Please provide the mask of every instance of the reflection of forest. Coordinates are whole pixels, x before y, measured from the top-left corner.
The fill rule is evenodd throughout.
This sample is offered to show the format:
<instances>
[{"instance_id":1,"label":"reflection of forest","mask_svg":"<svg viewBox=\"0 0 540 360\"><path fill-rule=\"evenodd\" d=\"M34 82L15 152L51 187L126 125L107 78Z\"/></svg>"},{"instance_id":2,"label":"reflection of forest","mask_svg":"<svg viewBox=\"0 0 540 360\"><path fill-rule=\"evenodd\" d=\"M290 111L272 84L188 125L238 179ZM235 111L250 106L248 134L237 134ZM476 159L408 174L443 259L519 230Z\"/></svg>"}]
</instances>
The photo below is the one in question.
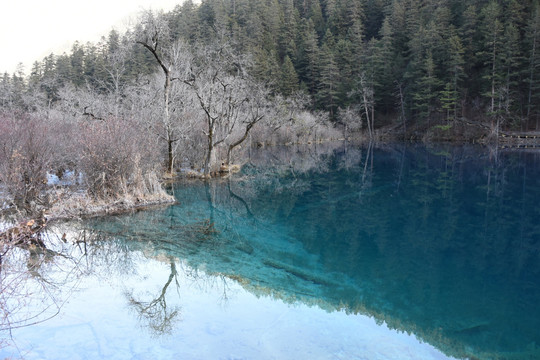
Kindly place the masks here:
<instances>
[{"instance_id":1,"label":"reflection of forest","mask_svg":"<svg viewBox=\"0 0 540 360\"><path fill-rule=\"evenodd\" d=\"M417 333L429 341L439 336L461 348L455 355L471 355L463 350L468 346L479 353L497 351L524 351L539 340L540 311L537 306L540 300L538 281L540 275L538 205L539 193L538 154L504 154L498 161L486 159L475 160L475 149L452 149L444 153L433 154L428 151L415 152L414 159L407 155L403 163L393 151L377 151L374 157L373 183L368 191L361 191L362 181L338 190L327 185L345 178L363 179L361 169L333 171L320 181L314 180L310 183L321 188L304 194L296 203L307 203L303 198L317 197L323 200L308 209L297 208L288 219L293 237L301 241L307 251L319 255L325 270L344 272L354 281L367 283L371 290L346 297L351 311L357 306L366 307L393 326Z\"/></svg>"},{"instance_id":2,"label":"reflection of forest","mask_svg":"<svg viewBox=\"0 0 540 360\"><path fill-rule=\"evenodd\" d=\"M537 331L540 319L538 280L540 276L538 206L540 153L499 153L471 146L428 149L422 147L386 146L382 148L309 148L307 153L282 149L273 154L264 153L264 159L252 155L253 167L246 169L249 179L213 185L213 206L231 212L226 223L239 222L234 228L242 227L247 218L257 225L272 223L284 226L291 241L298 241L305 253L301 255L291 251L264 249L266 267L315 285L316 290L306 291L295 282L285 289L283 279L277 284L270 284L271 292L297 299L303 295L309 303L317 299L331 307L371 313L395 328L412 331L456 356L489 354L496 352L538 353L532 345L539 340ZM315 255L316 261L305 261Z\"/></svg>"},{"instance_id":3,"label":"reflection of forest","mask_svg":"<svg viewBox=\"0 0 540 360\"><path fill-rule=\"evenodd\" d=\"M165 293L175 287L175 258L185 259L194 268L239 281L245 288L259 295L269 295L291 302L300 301L332 311L343 309L348 312L369 314L393 328L414 333L449 354L457 357L472 356L483 358L538 356L540 312L537 306L540 301L540 227L537 203L540 193L540 154L519 152L496 154L471 146L430 149L414 146L386 146L382 148L327 145L301 148L279 148L252 153L250 162L239 176L205 183L195 182L182 184L174 189L180 205L159 210L87 221L84 225L113 240L95 242L91 249L97 254L84 261L116 263L119 269L130 269L130 252L139 249L150 256L167 259L172 272L160 292L143 297L127 294L131 305L151 327L167 332L180 310L166 307Z\"/></svg>"}]
</instances>

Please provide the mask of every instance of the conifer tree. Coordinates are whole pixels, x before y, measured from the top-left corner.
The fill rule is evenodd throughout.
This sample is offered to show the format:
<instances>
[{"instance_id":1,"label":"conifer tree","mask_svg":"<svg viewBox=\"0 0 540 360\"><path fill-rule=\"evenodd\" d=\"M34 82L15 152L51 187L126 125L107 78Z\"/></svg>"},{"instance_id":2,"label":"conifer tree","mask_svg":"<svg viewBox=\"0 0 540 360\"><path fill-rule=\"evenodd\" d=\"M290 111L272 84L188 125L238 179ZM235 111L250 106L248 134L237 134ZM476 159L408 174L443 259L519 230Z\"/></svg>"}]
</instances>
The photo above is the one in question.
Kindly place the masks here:
<instances>
[{"instance_id":1,"label":"conifer tree","mask_svg":"<svg viewBox=\"0 0 540 360\"><path fill-rule=\"evenodd\" d=\"M393 95L395 84L401 80L401 76L398 72L396 60L400 58L395 52L396 50L393 46L394 38L392 29L389 18L385 18L381 28L379 40L372 40L369 63L373 70L375 102L385 111L393 108L394 104L394 99Z\"/></svg>"},{"instance_id":2,"label":"conifer tree","mask_svg":"<svg viewBox=\"0 0 540 360\"><path fill-rule=\"evenodd\" d=\"M334 59L339 70L338 91L338 102L340 107L347 107L351 102L349 94L353 87L354 81L353 72L353 68L356 64L353 63L352 46L351 42L345 39L341 39L335 44Z\"/></svg>"},{"instance_id":3,"label":"conifer tree","mask_svg":"<svg viewBox=\"0 0 540 360\"><path fill-rule=\"evenodd\" d=\"M477 8L473 3L467 6L462 15L462 24L459 28L458 32L463 45L464 54L463 55L467 60L464 65L464 71L467 75L469 79L467 90L468 97L473 97L480 93L481 79L477 69L481 68L483 65L478 64L478 59L480 50L479 47L480 42L478 39L479 35L478 26L478 19Z\"/></svg>"},{"instance_id":4,"label":"conifer tree","mask_svg":"<svg viewBox=\"0 0 540 360\"><path fill-rule=\"evenodd\" d=\"M298 74L300 79L306 86L310 94L315 94L317 85L317 81L319 74L319 49L317 36L312 22L309 20L304 23L298 55Z\"/></svg>"},{"instance_id":5,"label":"conifer tree","mask_svg":"<svg viewBox=\"0 0 540 360\"><path fill-rule=\"evenodd\" d=\"M338 90L339 86L338 82L339 78L339 70L335 62L333 54L330 48L327 44L323 44L321 49L320 64L320 76L318 81L318 85L316 97L317 102L320 108L328 110L332 119L336 113L338 102Z\"/></svg>"},{"instance_id":6,"label":"conifer tree","mask_svg":"<svg viewBox=\"0 0 540 360\"><path fill-rule=\"evenodd\" d=\"M464 49L460 38L457 34L450 37L447 42L450 56L447 66L448 80L445 85L444 89L441 93L441 101L442 107L446 112L446 116L448 120L455 120L458 115L458 108L461 99L460 95L461 81L465 75L464 68L465 61L463 56L464 54Z\"/></svg>"},{"instance_id":7,"label":"conifer tree","mask_svg":"<svg viewBox=\"0 0 540 360\"><path fill-rule=\"evenodd\" d=\"M293 64L289 56L285 56L283 64L281 68L281 73L280 90L283 95L288 96L294 93L298 88L298 77Z\"/></svg>"},{"instance_id":8,"label":"conifer tree","mask_svg":"<svg viewBox=\"0 0 540 360\"><path fill-rule=\"evenodd\" d=\"M6 109L10 108L11 102L11 98L12 94L11 89L11 79L9 73L5 72L4 72L0 81L0 104L1 108Z\"/></svg>"},{"instance_id":9,"label":"conifer tree","mask_svg":"<svg viewBox=\"0 0 540 360\"><path fill-rule=\"evenodd\" d=\"M322 11L319 0L311 0L311 4L309 12L309 19L313 22L314 28L319 37L322 37L325 31L325 20L324 22Z\"/></svg>"},{"instance_id":10,"label":"conifer tree","mask_svg":"<svg viewBox=\"0 0 540 360\"><path fill-rule=\"evenodd\" d=\"M498 96L497 92L500 87L501 83L500 65L501 57L500 57L503 26L500 20L501 12L500 6L496 1L492 0L481 10L481 28L483 44L483 51L479 54L484 60L484 64L486 68L486 73L483 78L488 81L488 90L484 95L490 99L490 112L492 115L495 111L495 104Z\"/></svg>"},{"instance_id":11,"label":"conifer tree","mask_svg":"<svg viewBox=\"0 0 540 360\"><path fill-rule=\"evenodd\" d=\"M435 74L435 65L431 51L428 50L422 65L422 72L423 74L418 83L418 88L413 96L414 102L414 107L417 112L420 119L427 119L429 121L432 114L436 108L435 100L438 98L438 89L440 85L440 81Z\"/></svg>"},{"instance_id":12,"label":"conifer tree","mask_svg":"<svg viewBox=\"0 0 540 360\"><path fill-rule=\"evenodd\" d=\"M46 81L54 82L57 86L54 88L59 88L63 86L73 82L72 78L73 72L72 67L72 63L70 57L64 53L56 58L55 64L53 70L48 70L49 66L45 64L44 71L44 77Z\"/></svg>"},{"instance_id":13,"label":"conifer tree","mask_svg":"<svg viewBox=\"0 0 540 360\"><path fill-rule=\"evenodd\" d=\"M71 73L70 78L72 83L76 86L81 86L85 83L84 74L84 55L85 57L84 48L76 41L72 48L70 56Z\"/></svg>"},{"instance_id":14,"label":"conifer tree","mask_svg":"<svg viewBox=\"0 0 540 360\"><path fill-rule=\"evenodd\" d=\"M501 106L506 114L506 117L510 118L512 113L521 115L521 110L519 96L518 86L520 79L520 69L523 58L520 55L520 51L519 46L520 42L518 29L512 21L508 21L504 31L501 47L501 69L502 77L501 84L506 90L507 96L501 104Z\"/></svg>"},{"instance_id":15,"label":"conifer tree","mask_svg":"<svg viewBox=\"0 0 540 360\"><path fill-rule=\"evenodd\" d=\"M298 10L294 7L293 0L283 0L282 9L283 14L282 18L282 22L279 28L278 41L279 57L284 59L288 55L292 62L296 59L297 49L296 41L298 37L298 33L299 15Z\"/></svg>"},{"instance_id":16,"label":"conifer tree","mask_svg":"<svg viewBox=\"0 0 540 360\"><path fill-rule=\"evenodd\" d=\"M38 88L41 81L42 75L42 71L41 64L37 61L35 61L32 66L28 80L28 83L30 90L34 90Z\"/></svg>"},{"instance_id":17,"label":"conifer tree","mask_svg":"<svg viewBox=\"0 0 540 360\"><path fill-rule=\"evenodd\" d=\"M538 1L534 1L532 13L527 26L526 33L527 57L528 66L526 72L527 98L526 102L527 106L526 116L529 121L536 112L536 124L535 128L539 130L539 119L538 112L540 104L540 78L539 74L540 70L540 6Z\"/></svg>"}]
</instances>

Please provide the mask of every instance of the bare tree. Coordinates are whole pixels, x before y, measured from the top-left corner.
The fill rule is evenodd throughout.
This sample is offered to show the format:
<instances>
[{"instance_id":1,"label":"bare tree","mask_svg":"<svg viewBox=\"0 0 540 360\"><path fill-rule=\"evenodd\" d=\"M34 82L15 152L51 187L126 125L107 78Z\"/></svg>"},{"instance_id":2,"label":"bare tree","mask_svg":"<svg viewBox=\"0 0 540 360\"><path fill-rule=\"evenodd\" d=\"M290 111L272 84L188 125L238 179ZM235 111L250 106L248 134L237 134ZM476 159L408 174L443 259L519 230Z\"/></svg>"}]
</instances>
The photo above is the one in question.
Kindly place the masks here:
<instances>
[{"instance_id":1,"label":"bare tree","mask_svg":"<svg viewBox=\"0 0 540 360\"><path fill-rule=\"evenodd\" d=\"M136 42L144 47L152 54L163 73L164 77L163 94L163 115L162 120L164 131L164 135L159 134L161 138L166 141L168 158L167 169L169 173L173 172L175 154L174 151L174 144L180 140L175 127L171 119L171 94L174 80L181 79L173 74L178 66L184 52L181 43L171 44L171 37L169 31L169 25L163 13L157 13L155 14L151 11L144 11L141 21L142 27L135 32Z\"/></svg>"},{"instance_id":2,"label":"bare tree","mask_svg":"<svg viewBox=\"0 0 540 360\"><path fill-rule=\"evenodd\" d=\"M108 91L110 96L114 98L114 116L118 118L122 97L125 92L125 87L126 85L125 80L127 73L127 63L129 59L130 53L132 50L132 42L120 42L118 47L111 53L107 57L103 68L107 74L107 80L104 86Z\"/></svg>"},{"instance_id":3,"label":"bare tree","mask_svg":"<svg viewBox=\"0 0 540 360\"><path fill-rule=\"evenodd\" d=\"M367 78L364 72L360 75L359 86L358 91L361 97L361 102L366 117L366 121L368 129L370 139L373 139L374 135L374 90L373 85Z\"/></svg>"},{"instance_id":4,"label":"bare tree","mask_svg":"<svg viewBox=\"0 0 540 360\"><path fill-rule=\"evenodd\" d=\"M207 139L207 148L204 163L204 176L209 176L212 170L216 170L215 150L217 146L224 142L235 129L239 122L241 106L249 100L245 97L245 83L242 79L246 74L243 59L234 54L231 48L225 44L218 44L214 45L198 48L191 65L191 72L190 77L184 81L192 90L198 101L200 109L204 112L205 126L204 133Z\"/></svg>"},{"instance_id":5,"label":"bare tree","mask_svg":"<svg viewBox=\"0 0 540 360\"><path fill-rule=\"evenodd\" d=\"M349 136L352 133L359 132L362 128L362 116L361 111L362 109L358 106L349 106L346 108L340 108L338 114L339 119L343 123L345 128L344 131L345 136Z\"/></svg>"},{"instance_id":6,"label":"bare tree","mask_svg":"<svg viewBox=\"0 0 540 360\"><path fill-rule=\"evenodd\" d=\"M228 145L225 165L229 166L231 163L231 157L234 149L241 145L248 137L253 127L267 116L267 110L269 106L269 90L264 85L247 80L247 83L244 90L246 90L245 97L246 100L242 103L240 126L237 127L238 131L237 130L238 135L231 133L230 139L228 139Z\"/></svg>"}]
</instances>

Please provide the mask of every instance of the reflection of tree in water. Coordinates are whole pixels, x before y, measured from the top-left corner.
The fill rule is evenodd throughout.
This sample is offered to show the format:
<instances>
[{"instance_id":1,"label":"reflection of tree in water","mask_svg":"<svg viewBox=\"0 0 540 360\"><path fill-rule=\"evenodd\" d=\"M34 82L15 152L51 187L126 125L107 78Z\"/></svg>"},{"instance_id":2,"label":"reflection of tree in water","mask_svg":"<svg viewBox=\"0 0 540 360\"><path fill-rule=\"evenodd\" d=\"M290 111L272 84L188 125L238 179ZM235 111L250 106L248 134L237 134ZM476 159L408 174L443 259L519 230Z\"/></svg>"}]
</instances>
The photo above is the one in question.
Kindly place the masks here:
<instances>
[{"instance_id":1,"label":"reflection of tree in water","mask_svg":"<svg viewBox=\"0 0 540 360\"><path fill-rule=\"evenodd\" d=\"M4 337L0 341L0 346L11 343L11 330L19 328L34 325L48 320L58 315L66 299L65 295L70 293L77 285L85 271L81 261L81 253L62 242L60 238L33 225L18 225L0 235L1 260L0 267L0 331Z\"/></svg>"},{"instance_id":2,"label":"reflection of tree in water","mask_svg":"<svg viewBox=\"0 0 540 360\"><path fill-rule=\"evenodd\" d=\"M276 152L269 163L252 161L241 177L211 184L217 229L245 227L247 222L264 227L279 224L281 237L286 229L288 242L282 245L286 250L273 252L276 247L247 241L242 247L236 242L231 245L254 258L262 255L264 264L275 274L284 274L268 287L270 293L279 294L275 289L284 289L282 297L298 300L300 280L319 285L315 295L340 309L371 314L393 328L410 331L454 354L461 356L497 350L490 338L497 336L507 339L506 349L514 351L526 341L538 339L537 335L520 330L500 309L517 309L517 315L528 324L528 332L538 323L537 308L531 304L538 299L538 205L538 155L506 154L498 159L490 157L487 151L470 146L454 147L390 146L368 147L362 149L344 149L354 158L322 155L317 159ZM223 262L220 270L248 280L255 276L247 271L241 274L238 268ZM351 286L326 287L333 279L325 274L347 275ZM299 243L306 252L297 257L288 249ZM306 264L311 254L317 257L317 264ZM238 251L234 260L239 263L244 255ZM302 166L289 170L288 165L297 162ZM344 150L332 149L338 156ZM474 291L482 283L482 292ZM309 301L309 294L302 301Z\"/></svg>"},{"instance_id":3,"label":"reflection of tree in water","mask_svg":"<svg viewBox=\"0 0 540 360\"><path fill-rule=\"evenodd\" d=\"M64 304L73 292L83 287L86 280L94 278L110 281L138 274L138 266L152 258L162 262L164 252L153 244L156 236L136 231L134 236L126 238L115 232L93 230L82 223L73 222L59 225L39 235L44 247L30 246L17 246L9 247L4 243L0 244L1 258L0 271L0 347L17 348L17 339L11 341L10 334L12 329L37 324L48 320L60 313ZM208 275L202 271L186 266L173 255L166 255L169 271L169 275L156 293L142 292L132 289L125 292L128 305L138 316L143 327L147 328L156 336L171 333L181 316L178 300L180 296L180 279L192 283L188 285L214 292L217 288L221 293L216 300L225 304L231 295L229 286L231 279L223 275ZM206 249L211 249L218 245L219 237L214 226L208 218L185 229L191 244ZM130 221L119 216L118 220L129 227ZM175 288L178 295L176 299L170 297ZM157 244L175 245L165 241Z\"/></svg>"},{"instance_id":4,"label":"reflection of tree in water","mask_svg":"<svg viewBox=\"0 0 540 360\"><path fill-rule=\"evenodd\" d=\"M83 229L76 223L55 225L32 232L17 230L18 237L0 235L0 347L11 345L17 346L11 335L12 330L23 327L32 326L51 319L60 313L63 306L74 291L80 288L87 277L114 274L121 275L133 271L134 265L132 254L125 242L105 237L99 232Z\"/></svg>"},{"instance_id":5,"label":"reflection of tree in water","mask_svg":"<svg viewBox=\"0 0 540 360\"><path fill-rule=\"evenodd\" d=\"M494 318L492 323L463 311L472 301L481 312L495 314L499 309L515 307L513 292L530 285L530 295L518 297L525 309L536 299L538 267L532 254L537 251L538 211L530 211L538 193L538 171L533 168L508 164L513 157L503 158L505 162L478 160L479 151L473 148L416 148L399 145L380 148L331 148L328 154L313 148L309 157L300 152L265 152L263 160L254 156L238 176L177 189L185 208L170 207L171 222L163 221L164 216L158 212L104 220L104 226L116 222L107 232L114 236L127 236L129 247L148 246L152 255L165 253L168 257L190 258L190 263L212 273L233 279L252 291L309 303L320 300L324 308L369 314L392 328L409 331L456 354L470 354L464 347L488 348L493 345L483 337L501 334L511 342L521 335L509 334L509 323ZM163 287L153 296L130 293L130 302L143 321L159 334L169 332L179 310L168 307L166 295L176 278L175 269L171 268L171 274ZM513 282L507 281L499 288L510 295L501 296L486 281L484 297L472 291L477 283L473 275L505 280L512 271L516 272ZM255 242L244 232L247 228L256 237L266 230L273 231L273 223L279 223L279 237L288 231L286 241ZM275 275L271 280L254 278L256 272ZM520 183L506 181L511 177L522 179ZM314 290L302 298L300 290ZM224 286L223 301L230 296ZM251 265L260 260L257 270ZM478 248L484 253L476 257Z\"/></svg>"},{"instance_id":6,"label":"reflection of tree in water","mask_svg":"<svg viewBox=\"0 0 540 360\"><path fill-rule=\"evenodd\" d=\"M180 286L178 280L178 275L175 262L173 258L170 258L170 274L166 282L159 292L157 297L153 296L151 300L147 301L137 299L136 295L133 294L133 291L126 291L126 297L128 298L129 304L138 314L140 319L145 322L150 330L157 336L171 333L180 313L179 312L179 306L168 307L166 297L169 286L174 282L178 295L180 296L179 290Z\"/></svg>"}]
</instances>

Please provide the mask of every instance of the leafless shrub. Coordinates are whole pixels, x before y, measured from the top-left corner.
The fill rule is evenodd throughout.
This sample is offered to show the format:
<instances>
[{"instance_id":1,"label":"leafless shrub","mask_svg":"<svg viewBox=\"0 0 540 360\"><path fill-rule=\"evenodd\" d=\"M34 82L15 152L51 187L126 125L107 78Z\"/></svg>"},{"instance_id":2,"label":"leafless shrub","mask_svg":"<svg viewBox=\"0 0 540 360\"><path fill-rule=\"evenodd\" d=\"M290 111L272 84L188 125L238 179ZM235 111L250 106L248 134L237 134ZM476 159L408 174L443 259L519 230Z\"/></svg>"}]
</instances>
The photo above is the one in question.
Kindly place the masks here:
<instances>
[{"instance_id":1,"label":"leafless shrub","mask_svg":"<svg viewBox=\"0 0 540 360\"><path fill-rule=\"evenodd\" d=\"M12 113L8 114L0 114L0 181L4 192L14 208L25 213L32 213L38 211L46 202L44 191L47 184L47 172L53 157L53 147L51 135L52 127L44 121L28 114L20 115Z\"/></svg>"},{"instance_id":2,"label":"leafless shrub","mask_svg":"<svg viewBox=\"0 0 540 360\"><path fill-rule=\"evenodd\" d=\"M347 107L345 108L340 108L338 111L338 118L341 123L345 124L344 132L344 136L348 137L353 135L361 131L363 123L362 122L362 116L360 112L362 110L358 107Z\"/></svg>"},{"instance_id":3,"label":"leafless shrub","mask_svg":"<svg viewBox=\"0 0 540 360\"><path fill-rule=\"evenodd\" d=\"M137 122L119 118L110 118L103 121L84 121L79 124L79 149L80 153L78 167L83 175L83 181L90 196L95 199L104 199L115 198L130 193L148 193L156 190L150 176L154 171L158 162L156 152L152 147L152 140Z\"/></svg>"}]
</instances>

